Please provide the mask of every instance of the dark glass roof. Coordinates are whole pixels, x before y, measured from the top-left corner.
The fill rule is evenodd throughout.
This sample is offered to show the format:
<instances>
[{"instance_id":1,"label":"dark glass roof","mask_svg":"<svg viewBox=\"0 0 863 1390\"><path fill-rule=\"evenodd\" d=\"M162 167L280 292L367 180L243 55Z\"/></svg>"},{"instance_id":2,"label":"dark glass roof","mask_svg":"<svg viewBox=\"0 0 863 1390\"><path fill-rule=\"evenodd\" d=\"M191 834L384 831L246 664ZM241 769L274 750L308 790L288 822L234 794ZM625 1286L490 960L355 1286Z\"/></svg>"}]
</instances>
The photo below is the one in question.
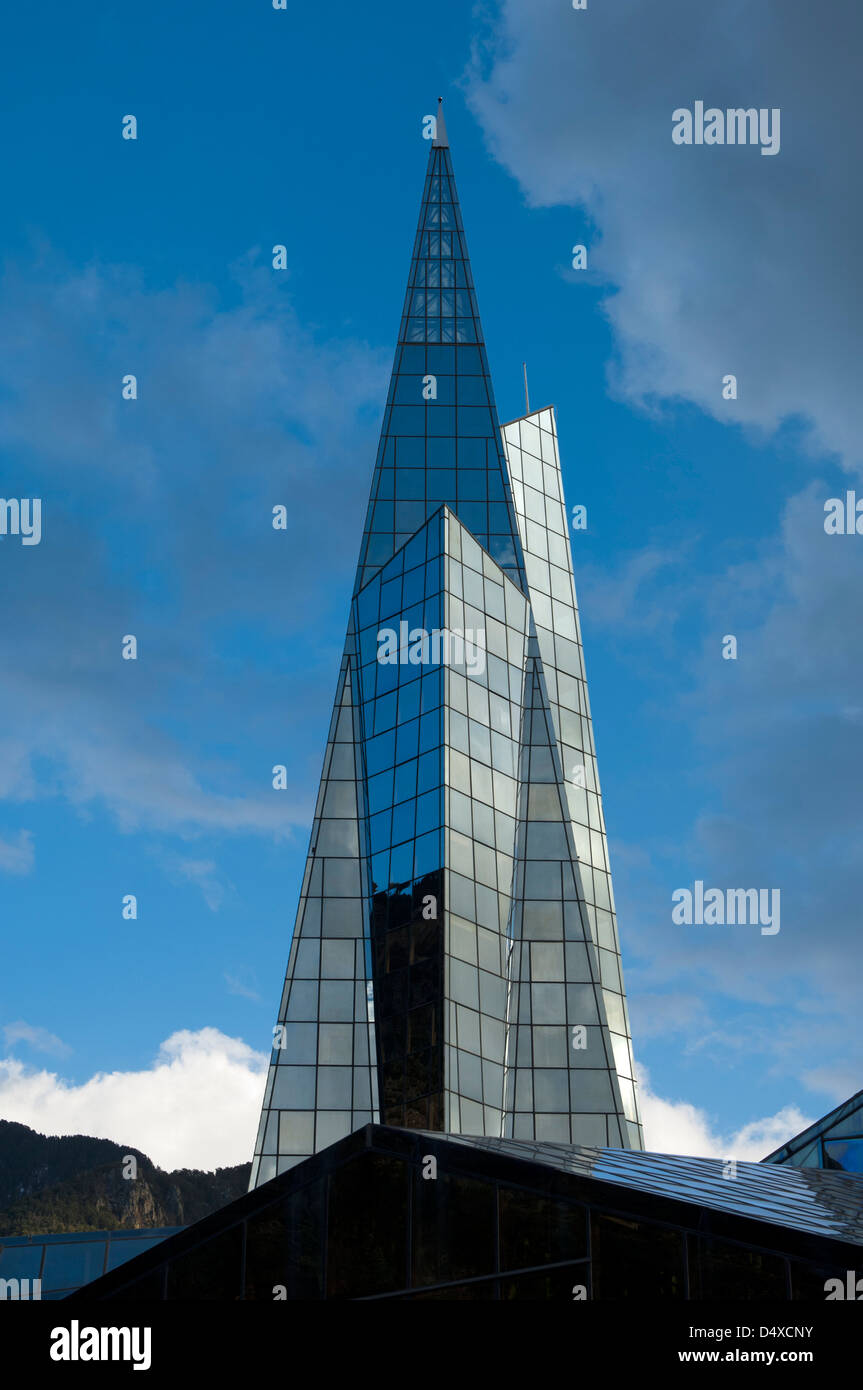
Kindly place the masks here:
<instances>
[{"instance_id":1,"label":"dark glass roof","mask_svg":"<svg viewBox=\"0 0 863 1390\"><path fill-rule=\"evenodd\" d=\"M736 1162L733 1176L722 1176L729 1171L729 1161L617 1149L446 1134L442 1136L429 1133L429 1137L505 1155L554 1168L567 1173L704 1206L814 1234L863 1245L863 1177L817 1169L801 1169L750 1162Z\"/></svg>"}]
</instances>

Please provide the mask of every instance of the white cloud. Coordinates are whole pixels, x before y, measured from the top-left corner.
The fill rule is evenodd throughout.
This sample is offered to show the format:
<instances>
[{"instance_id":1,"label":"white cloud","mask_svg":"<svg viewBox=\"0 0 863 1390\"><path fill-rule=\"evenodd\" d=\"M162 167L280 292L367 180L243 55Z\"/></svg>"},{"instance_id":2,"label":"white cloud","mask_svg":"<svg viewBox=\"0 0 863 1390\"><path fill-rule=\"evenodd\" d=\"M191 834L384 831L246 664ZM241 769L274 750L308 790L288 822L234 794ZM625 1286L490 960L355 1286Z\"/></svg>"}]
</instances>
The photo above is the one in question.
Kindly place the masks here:
<instances>
[{"instance_id":1,"label":"white cloud","mask_svg":"<svg viewBox=\"0 0 863 1390\"><path fill-rule=\"evenodd\" d=\"M0 839L0 871L16 875L26 875L32 871L35 863L35 854L31 833L23 829L15 839Z\"/></svg>"},{"instance_id":2,"label":"white cloud","mask_svg":"<svg viewBox=\"0 0 863 1390\"><path fill-rule=\"evenodd\" d=\"M250 1161L259 1117L268 1057L213 1027L197 1031L181 1030L171 1035L161 1045L152 1066L138 1071L99 1073L79 1085L67 1082L55 1073L29 1068L16 1059L0 1060L0 1112L5 1118L53 1135L83 1134L110 1139L140 1149L164 1170L186 1167L208 1170Z\"/></svg>"},{"instance_id":3,"label":"white cloud","mask_svg":"<svg viewBox=\"0 0 863 1390\"><path fill-rule=\"evenodd\" d=\"M485 42L477 45L468 96L497 158L517 178L530 204L582 206L590 220L590 279L615 287L604 305L617 337L616 384L625 395L646 404L686 398L720 419L739 421L771 431L788 418L809 419L813 447L838 452L849 466L861 461L863 396L858 388L862 285L858 247L860 148L856 72L863 17L851 0L822 0L816 11L809 0L760 0L760 4L700 5L688 0L620 0L579 15L558 0L501 0ZM766 159L754 148L673 145L671 112L698 99L719 107L780 107L782 151ZM739 401L723 402L719 383L728 371L739 377ZM575 332L580 274L568 270ZM569 267L568 245L548 249L550 258Z\"/></svg>"},{"instance_id":4,"label":"white cloud","mask_svg":"<svg viewBox=\"0 0 863 1390\"><path fill-rule=\"evenodd\" d=\"M750 1121L737 1130L724 1133L718 1131L706 1111L687 1101L662 1099L651 1090L649 1077L645 1069L639 1068L639 1102L645 1133L645 1147L648 1151L744 1161L758 1161L813 1123L813 1117L806 1117L795 1105L786 1106L774 1115Z\"/></svg>"},{"instance_id":5,"label":"white cloud","mask_svg":"<svg viewBox=\"0 0 863 1390\"><path fill-rule=\"evenodd\" d=\"M151 1067L137 1071L101 1073L76 1086L55 1073L28 1067L16 1059L0 1060L0 1110L5 1118L54 1135L84 1134L111 1139L141 1149L162 1169L189 1167L210 1170L251 1160L269 1057L214 1028L177 1031L163 1042ZM793 1105L723 1135L705 1111L687 1101L662 1099L651 1090L648 1073L640 1068L640 1104L649 1151L757 1161L813 1122Z\"/></svg>"}]
</instances>

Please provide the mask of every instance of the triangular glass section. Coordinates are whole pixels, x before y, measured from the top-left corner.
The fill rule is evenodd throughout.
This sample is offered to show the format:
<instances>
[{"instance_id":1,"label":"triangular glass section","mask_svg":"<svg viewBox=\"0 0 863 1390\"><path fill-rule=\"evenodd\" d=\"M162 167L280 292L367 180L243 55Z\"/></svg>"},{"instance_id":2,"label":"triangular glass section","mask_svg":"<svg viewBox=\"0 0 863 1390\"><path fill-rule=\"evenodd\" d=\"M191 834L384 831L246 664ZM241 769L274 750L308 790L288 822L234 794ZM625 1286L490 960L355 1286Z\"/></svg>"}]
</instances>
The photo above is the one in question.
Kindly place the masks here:
<instances>
[{"instance_id":1,"label":"triangular glass section","mask_svg":"<svg viewBox=\"0 0 863 1390\"><path fill-rule=\"evenodd\" d=\"M372 981L366 907L366 867L357 680L347 653L342 661L311 837L271 1058L250 1181L251 1188L270 1179L362 1125L379 1117Z\"/></svg>"},{"instance_id":2,"label":"triangular glass section","mask_svg":"<svg viewBox=\"0 0 863 1390\"><path fill-rule=\"evenodd\" d=\"M600 963L582 901L565 785L536 642L532 638L527 662L521 748L518 848L509 968L510 989L507 1028L505 1136L567 1143L624 1145L625 1103L600 980Z\"/></svg>"},{"instance_id":3,"label":"triangular glass section","mask_svg":"<svg viewBox=\"0 0 863 1390\"><path fill-rule=\"evenodd\" d=\"M576 876L582 913L587 921L597 955L604 1007L610 1030L630 1144L641 1149L643 1140L637 1106L635 1076L607 842L595 748L556 431L555 412L549 407L504 425L503 433L542 674L562 775L576 857Z\"/></svg>"},{"instance_id":4,"label":"triangular glass section","mask_svg":"<svg viewBox=\"0 0 863 1390\"><path fill-rule=\"evenodd\" d=\"M434 145L431 149L393 371L383 423L355 589L355 593L445 502L496 562L520 585L523 579L519 541L482 330L448 148Z\"/></svg>"}]
</instances>

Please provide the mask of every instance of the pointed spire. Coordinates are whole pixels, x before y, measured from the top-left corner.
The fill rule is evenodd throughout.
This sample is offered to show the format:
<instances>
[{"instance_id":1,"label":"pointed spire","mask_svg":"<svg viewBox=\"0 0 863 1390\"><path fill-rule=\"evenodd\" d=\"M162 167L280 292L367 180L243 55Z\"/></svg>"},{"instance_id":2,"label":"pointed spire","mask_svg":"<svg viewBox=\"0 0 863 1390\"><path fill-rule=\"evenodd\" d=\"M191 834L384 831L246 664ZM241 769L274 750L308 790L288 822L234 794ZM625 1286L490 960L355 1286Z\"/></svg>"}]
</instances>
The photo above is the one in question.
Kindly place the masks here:
<instances>
[{"instance_id":1,"label":"pointed spire","mask_svg":"<svg viewBox=\"0 0 863 1390\"><path fill-rule=\"evenodd\" d=\"M436 134L428 160L388 402L384 418L356 584L358 592L445 502L462 523L520 588L525 584L515 513L502 450L502 443L445 127L439 105Z\"/></svg>"},{"instance_id":2,"label":"pointed spire","mask_svg":"<svg viewBox=\"0 0 863 1390\"><path fill-rule=\"evenodd\" d=\"M438 110L436 120L436 137L433 143L433 147L444 148L448 148L449 144L443 112L442 107L442 97L438 97Z\"/></svg>"}]
</instances>

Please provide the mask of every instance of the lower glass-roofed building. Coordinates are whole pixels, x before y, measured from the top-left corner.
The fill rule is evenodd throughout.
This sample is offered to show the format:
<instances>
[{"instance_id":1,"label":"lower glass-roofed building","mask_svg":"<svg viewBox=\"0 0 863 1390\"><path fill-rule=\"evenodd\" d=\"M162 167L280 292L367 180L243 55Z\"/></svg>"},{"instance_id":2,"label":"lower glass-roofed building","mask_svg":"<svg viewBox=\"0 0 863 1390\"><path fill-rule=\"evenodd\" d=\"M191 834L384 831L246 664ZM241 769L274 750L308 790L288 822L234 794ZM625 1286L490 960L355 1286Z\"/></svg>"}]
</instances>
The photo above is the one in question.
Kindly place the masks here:
<instances>
[{"instance_id":1,"label":"lower glass-roofed building","mask_svg":"<svg viewBox=\"0 0 863 1390\"><path fill-rule=\"evenodd\" d=\"M82 1285L86 1284L185 1228L176 1226L167 1228L107 1230L0 1238L0 1298L13 1301L62 1299Z\"/></svg>"},{"instance_id":2,"label":"lower glass-roofed building","mask_svg":"<svg viewBox=\"0 0 863 1390\"><path fill-rule=\"evenodd\" d=\"M847 1173L863 1174L863 1090L852 1096L764 1159L765 1163L796 1167L829 1169Z\"/></svg>"},{"instance_id":3,"label":"lower glass-roofed building","mask_svg":"<svg viewBox=\"0 0 863 1390\"><path fill-rule=\"evenodd\" d=\"M863 1267L863 1180L843 1174L754 1163L736 1163L612 1149L424 1132L369 1124L70 1296L74 1299L164 1300L487 1299L497 1300L720 1299L825 1301L825 1283Z\"/></svg>"}]
</instances>

